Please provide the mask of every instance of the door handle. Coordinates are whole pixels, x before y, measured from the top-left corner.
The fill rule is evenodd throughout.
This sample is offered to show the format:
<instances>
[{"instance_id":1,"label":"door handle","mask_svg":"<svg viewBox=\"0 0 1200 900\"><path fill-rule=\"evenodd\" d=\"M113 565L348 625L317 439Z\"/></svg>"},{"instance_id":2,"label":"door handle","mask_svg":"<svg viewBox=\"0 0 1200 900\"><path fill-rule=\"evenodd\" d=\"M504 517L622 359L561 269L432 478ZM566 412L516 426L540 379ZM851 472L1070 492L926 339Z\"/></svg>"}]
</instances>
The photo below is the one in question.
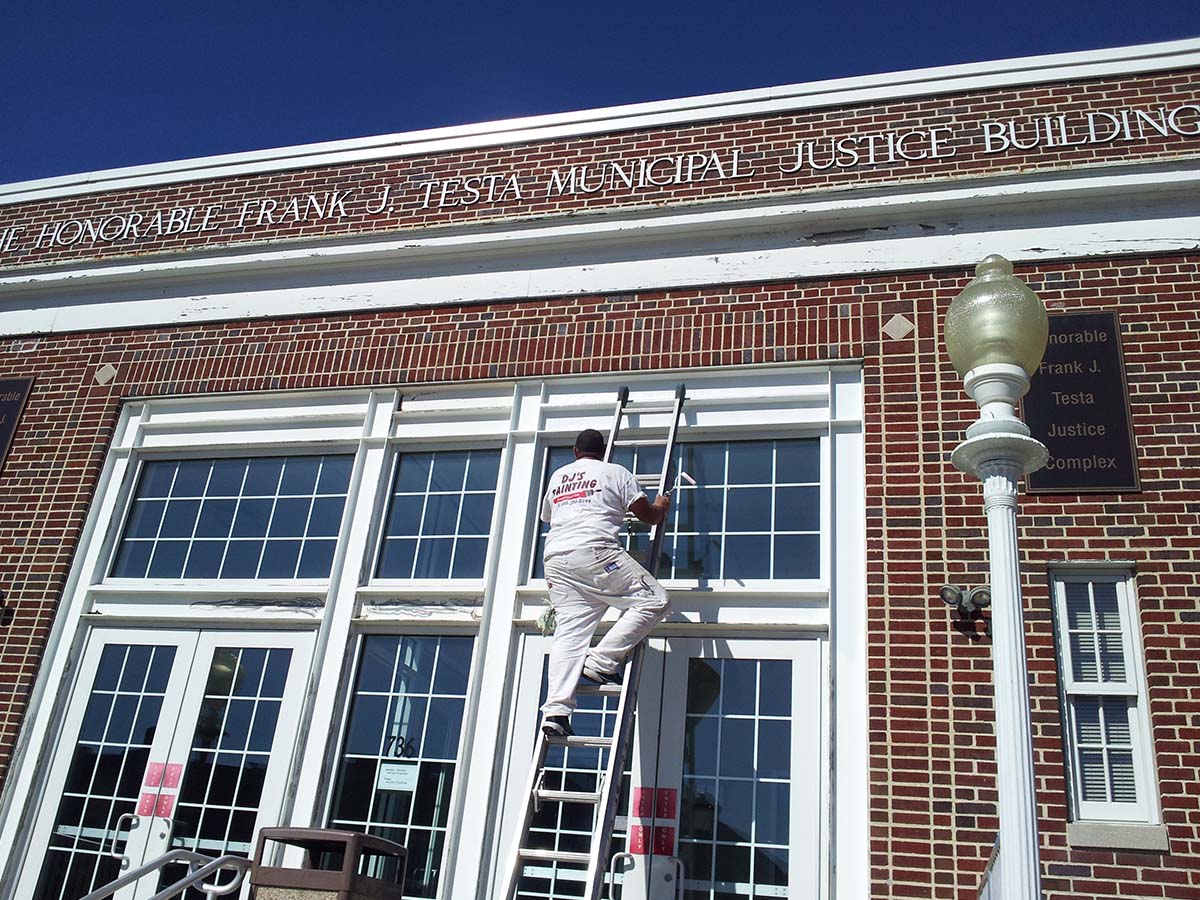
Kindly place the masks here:
<instances>
[{"instance_id":1,"label":"door handle","mask_svg":"<svg viewBox=\"0 0 1200 900\"><path fill-rule=\"evenodd\" d=\"M617 861L622 859L627 860L631 863L636 863L636 858L632 853L626 852L617 852L611 857L609 871L609 898L615 898L616 878L617 873L616 869Z\"/></svg>"},{"instance_id":2,"label":"door handle","mask_svg":"<svg viewBox=\"0 0 1200 900\"><path fill-rule=\"evenodd\" d=\"M137 828L140 823L140 818L134 813L125 813L118 817L116 821L112 836L111 843L107 855L121 861L120 868L123 870L128 868L130 862L128 856L116 851L116 845L119 835L122 830L122 822L127 818L131 820L129 831Z\"/></svg>"},{"instance_id":3,"label":"door handle","mask_svg":"<svg viewBox=\"0 0 1200 900\"><path fill-rule=\"evenodd\" d=\"M672 856L667 859L674 866L676 883L672 896L675 897L682 897L683 885L685 869L684 864L681 858ZM668 873L666 880L670 880L672 876Z\"/></svg>"}]
</instances>

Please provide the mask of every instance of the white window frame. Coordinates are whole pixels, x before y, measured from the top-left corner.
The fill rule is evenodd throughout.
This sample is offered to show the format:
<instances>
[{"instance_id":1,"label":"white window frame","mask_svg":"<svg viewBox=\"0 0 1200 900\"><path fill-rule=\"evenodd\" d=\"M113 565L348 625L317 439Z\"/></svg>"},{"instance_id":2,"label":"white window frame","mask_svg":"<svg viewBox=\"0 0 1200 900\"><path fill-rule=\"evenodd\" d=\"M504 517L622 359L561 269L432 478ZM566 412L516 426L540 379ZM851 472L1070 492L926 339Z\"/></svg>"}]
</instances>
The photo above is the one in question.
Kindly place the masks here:
<instances>
[{"instance_id":1,"label":"white window frame","mask_svg":"<svg viewBox=\"0 0 1200 900\"><path fill-rule=\"evenodd\" d=\"M1050 569L1061 704L1064 752L1072 821L1156 825L1161 821L1142 639L1132 568L1127 566L1073 566L1057 565ZM1081 697L1118 698L1130 701L1130 731L1137 802L1087 801L1082 798L1074 724L1074 701ZM1114 584L1121 625L1121 640L1126 678L1122 681L1081 682L1076 680L1069 637L1065 587L1067 583L1086 584Z\"/></svg>"}]
</instances>

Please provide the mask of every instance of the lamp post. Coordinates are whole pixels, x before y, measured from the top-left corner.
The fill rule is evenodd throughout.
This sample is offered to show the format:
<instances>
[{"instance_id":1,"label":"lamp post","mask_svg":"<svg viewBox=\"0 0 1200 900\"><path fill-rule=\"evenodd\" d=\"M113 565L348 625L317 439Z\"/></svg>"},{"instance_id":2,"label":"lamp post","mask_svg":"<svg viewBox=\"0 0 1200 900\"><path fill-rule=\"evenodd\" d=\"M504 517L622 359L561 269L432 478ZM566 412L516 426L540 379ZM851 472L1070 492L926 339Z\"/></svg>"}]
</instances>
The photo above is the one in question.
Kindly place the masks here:
<instances>
[{"instance_id":1,"label":"lamp post","mask_svg":"<svg viewBox=\"0 0 1200 900\"><path fill-rule=\"evenodd\" d=\"M1017 485L1020 477L1044 466L1048 452L1016 414L1016 404L1029 388L1030 377L1041 361L1048 338L1047 314L1038 296L1014 275L1011 262L993 254L978 264L975 279L955 298L946 314L945 338L951 361L980 410L979 418L966 429L966 438L951 454L954 466L982 480L988 538L992 620L999 814L999 851L996 879L1005 900L1040 900L1039 846L1032 755L1032 741L1017 540Z\"/></svg>"}]
</instances>

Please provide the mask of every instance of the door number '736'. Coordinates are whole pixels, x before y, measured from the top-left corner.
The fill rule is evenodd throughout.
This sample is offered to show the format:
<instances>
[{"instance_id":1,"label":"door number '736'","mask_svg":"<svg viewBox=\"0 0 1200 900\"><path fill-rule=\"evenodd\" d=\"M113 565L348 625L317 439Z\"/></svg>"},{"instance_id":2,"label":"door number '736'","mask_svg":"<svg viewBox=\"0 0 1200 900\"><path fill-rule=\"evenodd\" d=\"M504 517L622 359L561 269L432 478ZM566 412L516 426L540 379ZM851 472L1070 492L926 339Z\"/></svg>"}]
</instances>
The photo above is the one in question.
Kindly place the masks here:
<instances>
[{"instance_id":1,"label":"door number '736'","mask_svg":"<svg viewBox=\"0 0 1200 900\"><path fill-rule=\"evenodd\" d=\"M411 758L416 756L416 748L414 739L410 737L406 738L400 735L394 735L389 737L385 743L384 751L386 755L390 755L397 758Z\"/></svg>"}]
</instances>

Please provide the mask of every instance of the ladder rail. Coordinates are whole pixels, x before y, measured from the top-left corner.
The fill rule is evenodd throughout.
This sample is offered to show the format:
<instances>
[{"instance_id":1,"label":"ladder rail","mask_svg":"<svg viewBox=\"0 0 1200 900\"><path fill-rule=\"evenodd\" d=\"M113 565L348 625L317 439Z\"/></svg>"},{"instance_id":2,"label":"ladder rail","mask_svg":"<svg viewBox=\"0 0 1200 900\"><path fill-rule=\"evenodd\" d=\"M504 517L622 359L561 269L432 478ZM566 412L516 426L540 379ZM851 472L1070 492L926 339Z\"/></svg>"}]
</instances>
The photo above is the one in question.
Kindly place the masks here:
<instances>
[{"instance_id":1,"label":"ladder rail","mask_svg":"<svg viewBox=\"0 0 1200 900\"><path fill-rule=\"evenodd\" d=\"M502 900L515 900L526 859L578 863L587 856L584 900L599 900L608 866L608 860L626 760L632 746L637 695L645 654L645 641L635 648L626 664L611 738L593 738L582 742L549 737L539 731L527 781L523 820L512 849L507 872L507 887ZM533 820L542 802L586 802L573 797L555 797L550 795L571 793L564 791L541 791L546 760L550 746L577 746L608 747L608 759L604 771L596 773L600 783L593 820L595 832L591 848L587 854L526 848ZM671 420L665 442L638 440L623 445L639 446L664 445L663 463L657 480L658 494L668 493L682 409L686 398L685 385L678 384L670 409ZM619 389L603 460L609 463L619 443L624 417L643 411L640 407L630 406L628 386ZM651 528L645 566L652 576L657 574L666 518ZM602 694L613 692L598 690Z\"/></svg>"}]
</instances>

